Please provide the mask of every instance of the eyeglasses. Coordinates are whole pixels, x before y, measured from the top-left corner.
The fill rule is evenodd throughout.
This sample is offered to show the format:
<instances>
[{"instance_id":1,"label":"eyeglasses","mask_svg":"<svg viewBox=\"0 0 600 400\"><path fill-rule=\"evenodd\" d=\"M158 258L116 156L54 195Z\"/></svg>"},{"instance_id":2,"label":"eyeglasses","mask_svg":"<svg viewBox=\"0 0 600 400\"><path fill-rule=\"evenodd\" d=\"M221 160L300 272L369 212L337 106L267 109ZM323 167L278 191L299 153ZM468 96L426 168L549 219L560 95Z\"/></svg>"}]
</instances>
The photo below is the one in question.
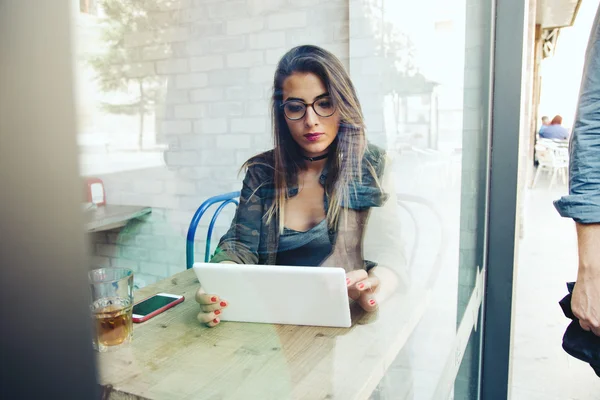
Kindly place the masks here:
<instances>
[{"instance_id":1,"label":"eyeglasses","mask_svg":"<svg viewBox=\"0 0 600 400\"><path fill-rule=\"evenodd\" d=\"M281 106L286 117L291 120L298 120L304 117L309 106L313 108L314 112L321 117L330 117L335 112L335 108L330 98L322 98L312 103L305 103L299 100L292 100L284 102Z\"/></svg>"}]
</instances>

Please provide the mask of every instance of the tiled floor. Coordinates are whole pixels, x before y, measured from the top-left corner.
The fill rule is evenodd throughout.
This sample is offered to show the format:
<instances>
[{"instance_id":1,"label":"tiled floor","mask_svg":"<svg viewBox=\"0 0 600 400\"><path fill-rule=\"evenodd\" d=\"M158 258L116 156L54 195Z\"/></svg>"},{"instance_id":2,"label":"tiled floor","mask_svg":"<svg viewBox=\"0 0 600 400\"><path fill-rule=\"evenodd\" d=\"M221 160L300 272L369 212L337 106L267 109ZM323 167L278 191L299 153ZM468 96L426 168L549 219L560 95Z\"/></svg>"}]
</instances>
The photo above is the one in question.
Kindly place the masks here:
<instances>
[{"instance_id":1,"label":"tiled floor","mask_svg":"<svg viewBox=\"0 0 600 400\"><path fill-rule=\"evenodd\" d=\"M575 281L577 269L577 252L574 226L571 220L561 218L554 209L551 202L567 192L563 184L548 190L547 181L541 181L537 188L525 192L524 224L524 236L520 242L515 292L516 304L514 315L512 365L512 400L600 399L600 380L588 365L566 354L561 347L563 333L568 323L557 302L566 294L566 281Z\"/></svg>"}]
</instances>

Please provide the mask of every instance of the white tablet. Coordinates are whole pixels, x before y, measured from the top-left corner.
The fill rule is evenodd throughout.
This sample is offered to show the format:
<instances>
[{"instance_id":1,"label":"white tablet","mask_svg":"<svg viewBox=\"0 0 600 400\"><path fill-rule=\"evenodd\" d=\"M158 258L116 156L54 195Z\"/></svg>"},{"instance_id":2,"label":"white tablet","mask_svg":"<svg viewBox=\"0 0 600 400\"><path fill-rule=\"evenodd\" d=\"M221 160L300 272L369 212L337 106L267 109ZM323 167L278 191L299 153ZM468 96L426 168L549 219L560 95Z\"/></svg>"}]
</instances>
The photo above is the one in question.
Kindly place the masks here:
<instances>
[{"instance_id":1,"label":"white tablet","mask_svg":"<svg viewBox=\"0 0 600 400\"><path fill-rule=\"evenodd\" d=\"M229 303L220 316L221 320L230 321L268 323L335 327L350 327L351 323L349 301L347 293L345 271L341 268L227 264L205 263L194 263L193 268L201 285L207 293L217 295Z\"/></svg>"}]
</instances>

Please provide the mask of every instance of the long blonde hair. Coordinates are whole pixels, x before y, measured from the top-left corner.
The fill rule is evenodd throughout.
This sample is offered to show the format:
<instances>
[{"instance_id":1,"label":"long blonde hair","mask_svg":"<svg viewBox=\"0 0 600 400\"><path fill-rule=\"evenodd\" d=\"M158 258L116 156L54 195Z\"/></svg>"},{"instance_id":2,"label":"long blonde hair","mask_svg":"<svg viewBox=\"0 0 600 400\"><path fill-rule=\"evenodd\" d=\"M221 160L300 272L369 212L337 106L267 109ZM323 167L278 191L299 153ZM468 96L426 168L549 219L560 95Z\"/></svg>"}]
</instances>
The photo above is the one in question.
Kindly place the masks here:
<instances>
[{"instance_id":1,"label":"long blonde hair","mask_svg":"<svg viewBox=\"0 0 600 400\"><path fill-rule=\"evenodd\" d=\"M304 168L305 163L301 155L300 146L293 140L281 108L283 101L283 82L295 72L316 74L324 84L340 117L340 123L337 136L330 148L328 160L328 174L325 190L329 200L327 218L329 226L336 226L342 213L342 206L349 204L352 182L360 182L362 178L362 162L366 147L364 120L360 104L353 84L339 59L329 52L319 47L311 45L304 45L293 48L284 55L279 62L275 73L271 106L271 112L274 141L274 174L275 200L266 215L268 224L277 217L279 231L283 233L284 221L284 207L290 185L297 184L298 171Z\"/></svg>"}]
</instances>

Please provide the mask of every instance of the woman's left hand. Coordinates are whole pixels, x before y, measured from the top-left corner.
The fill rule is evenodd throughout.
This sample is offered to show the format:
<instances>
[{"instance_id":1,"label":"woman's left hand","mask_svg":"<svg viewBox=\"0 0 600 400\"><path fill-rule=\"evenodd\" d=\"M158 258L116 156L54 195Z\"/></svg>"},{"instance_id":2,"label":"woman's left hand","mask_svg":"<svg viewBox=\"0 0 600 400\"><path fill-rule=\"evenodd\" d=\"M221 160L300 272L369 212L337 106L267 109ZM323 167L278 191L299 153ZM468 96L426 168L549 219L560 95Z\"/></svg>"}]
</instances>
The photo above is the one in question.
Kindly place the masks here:
<instances>
[{"instance_id":1,"label":"woman's left hand","mask_svg":"<svg viewBox=\"0 0 600 400\"><path fill-rule=\"evenodd\" d=\"M378 277L374 275L370 275L364 270L354 270L346 274L346 280L348 291L348 296L360 304L363 309L368 312L371 312L377 309L378 305L377 293L380 283L380 281Z\"/></svg>"}]
</instances>

